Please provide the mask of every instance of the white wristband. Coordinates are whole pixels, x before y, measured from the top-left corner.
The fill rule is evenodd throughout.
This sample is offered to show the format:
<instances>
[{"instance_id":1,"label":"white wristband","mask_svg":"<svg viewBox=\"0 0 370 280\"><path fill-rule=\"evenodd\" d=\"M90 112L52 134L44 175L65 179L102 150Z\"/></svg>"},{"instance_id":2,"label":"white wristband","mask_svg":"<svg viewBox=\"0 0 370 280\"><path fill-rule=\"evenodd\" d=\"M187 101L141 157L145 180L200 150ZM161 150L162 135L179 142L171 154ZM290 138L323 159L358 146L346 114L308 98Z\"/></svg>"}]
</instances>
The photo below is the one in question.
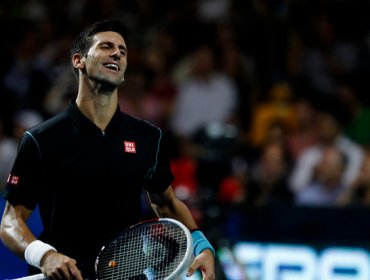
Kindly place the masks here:
<instances>
[{"instance_id":1,"label":"white wristband","mask_svg":"<svg viewBox=\"0 0 370 280\"><path fill-rule=\"evenodd\" d=\"M34 240L36 241L31 242L26 248L24 256L27 263L38 268L41 268L40 263L42 258L45 254L47 252L51 250L56 252L56 249L50 245L39 240Z\"/></svg>"}]
</instances>

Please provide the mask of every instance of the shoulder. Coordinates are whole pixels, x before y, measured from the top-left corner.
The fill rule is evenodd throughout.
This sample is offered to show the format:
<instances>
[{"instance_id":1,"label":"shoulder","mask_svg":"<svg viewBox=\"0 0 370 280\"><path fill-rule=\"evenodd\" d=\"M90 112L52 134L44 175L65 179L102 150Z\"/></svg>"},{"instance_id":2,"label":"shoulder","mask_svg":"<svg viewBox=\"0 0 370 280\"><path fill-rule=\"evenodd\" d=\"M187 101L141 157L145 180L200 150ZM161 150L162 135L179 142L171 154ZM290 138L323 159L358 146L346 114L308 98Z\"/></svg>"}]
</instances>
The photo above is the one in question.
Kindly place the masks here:
<instances>
[{"instance_id":1,"label":"shoulder","mask_svg":"<svg viewBox=\"0 0 370 280\"><path fill-rule=\"evenodd\" d=\"M157 135L162 133L162 132L161 128L151 122L128 114L123 112L121 112L121 114L125 124L131 128L129 129L135 130L139 132L143 132L152 134Z\"/></svg>"},{"instance_id":2,"label":"shoulder","mask_svg":"<svg viewBox=\"0 0 370 280\"><path fill-rule=\"evenodd\" d=\"M46 132L52 130L58 130L62 127L67 125L67 124L70 120L66 112L64 112L50 118L39 124L29 129L29 132L34 135L43 134L41 133Z\"/></svg>"},{"instance_id":3,"label":"shoulder","mask_svg":"<svg viewBox=\"0 0 370 280\"><path fill-rule=\"evenodd\" d=\"M51 147L63 141L64 141L65 130L59 128L62 127L68 127L68 125L61 125L61 124L65 118L61 115L57 115L25 131L20 141L18 147L18 151L28 154L35 150L37 154L41 155L41 149L47 147Z\"/></svg>"}]
</instances>

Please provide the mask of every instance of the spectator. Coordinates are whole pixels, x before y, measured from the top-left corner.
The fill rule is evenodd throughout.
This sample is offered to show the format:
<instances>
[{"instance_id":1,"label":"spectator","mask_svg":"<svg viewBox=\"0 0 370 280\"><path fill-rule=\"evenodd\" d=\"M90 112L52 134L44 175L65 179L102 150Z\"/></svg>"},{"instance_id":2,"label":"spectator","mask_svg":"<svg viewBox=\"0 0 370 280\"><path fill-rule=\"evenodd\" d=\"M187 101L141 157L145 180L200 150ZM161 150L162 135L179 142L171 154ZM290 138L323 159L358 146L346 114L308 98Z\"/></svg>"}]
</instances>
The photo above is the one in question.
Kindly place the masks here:
<instances>
[{"instance_id":1,"label":"spectator","mask_svg":"<svg viewBox=\"0 0 370 280\"><path fill-rule=\"evenodd\" d=\"M276 82L270 89L268 99L264 101L260 101L252 114L251 124L251 128L249 132L249 141L252 146L258 149L267 141L268 133L273 125L276 123L280 123L288 133L297 127L297 118L292 101L293 95L292 89L289 83L285 82Z\"/></svg>"},{"instance_id":2,"label":"spectator","mask_svg":"<svg viewBox=\"0 0 370 280\"><path fill-rule=\"evenodd\" d=\"M340 197L346 189L343 183L342 176L344 170L347 164L345 156L335 144L334 144L323 147L322 151L322 155L318 163L314 167L313 179L301 190L295 193L295 204L301 206L305 205L312 206L323 206L321 207L334 206L338 203Z\"/></svg>"},{"instance_id":3,"label":"spectator","mask_svg":"<svg viewBox=\"0 0 370 280\"><path fill-rule=\"evenodd\" d=\"M347 117L343 125L343 132L351 139L356 142L365 147L370 147L370 107L368 102L366 102L367 96L366 98L367 92L363 92L361 95L361 90L358 86L358 81L354 79L350 78L347 80L342 80L338 88L338 101L339 101L344 113Z\"/></svg>"},{"instance_id":4,"label":"spectator","mask_svg":"<svg viewBox=\"0 0 370 280\"><path fill-rule=\"evenodd\" d=\"M306 83L317 96L336 96L339 83L341 77L355 72L359 65L359 60L360 56L359 49L354 40L347 40L341 37L332 19L327 14L323 13L310 18L312 35L311 40L306 40L304 49L302 53L300 67L300 73L301 81Z\"/></svg>"},{"instance_id":5,"label":"spectator","mask_svg":"<svg viewBox=\"0 0 370 280\"><path fill-rule=\"evenodd\" d=\"M185 77L179 85L170 122L171 129L177 135L189 139L199 130L203 128L208 124L212 122L218 122L225 123L233 120L237 105L237 96L236 85L224 74L216 71L215 65L213 49L208 45L200 45L193 53L191 59L191 67L189 75Z\"/></svg>"},{"instance_id":6,"label":"spectator","mask_svg":"<svg viewBox=\"0 0 370 280\"><path fill-rule=\"evenodd\" d=\"M287 186L287 179L290 173L291 167L291 162L289 154L283 142L279 141L272 141L267 143L263 146L261 154L256 161L251 164L250 169L249 181L247 185L247 201L255 206L268 205L288 205L292 203L292 193Z\"/></svg>"},{"instance_id":7,"label":"spectator","mask_svg":"<svg viewBox=\"0 0 370 280\"><path fill-rule=\"evenodd\" d=\"M297 120L297 124L296 128L290 131L287 136L287 140L288 150L293 160L295 160L298 158L302 151L313 145L317 143L317 136L315 132L314 122L316 110L315 110L314 106L308 97L301 96L296 98L293 103L296 116Z\"/></svg>"},{"instance_id":8,"label":"spectator","mask_svg":"<svg viewBox=\"0 0 370 280\"><path fill-rule=\"evenodd\" d=\"M341 195L337 203L342 206L355 206L370 207L370 152L367 148L365 155L363 163L360 172L348 189Z\"/></svg>"},{"instance_id":9,"label":"spectator","mask_svg":"<svg viewBox=\"0 0 370 280\"><path fill-rule=\"evenodd\" d=\"M335 145L344 155L347 159L348 163L343 170L343 173L341 185L348 187L353 183L360 170L364 155L363 149L360 145L353 141L344 134L343 133L340 121L335 117L335 113L321 108L316 115L314 126L315 128L318 141L316 144L304 149L295 162L289 181L290 189L296 193L301 191L313 181L315 173L315 166L321 161L324 149L328 146ZM335 103L330 105L335 107Z\"/></svg>"}]
</instances>

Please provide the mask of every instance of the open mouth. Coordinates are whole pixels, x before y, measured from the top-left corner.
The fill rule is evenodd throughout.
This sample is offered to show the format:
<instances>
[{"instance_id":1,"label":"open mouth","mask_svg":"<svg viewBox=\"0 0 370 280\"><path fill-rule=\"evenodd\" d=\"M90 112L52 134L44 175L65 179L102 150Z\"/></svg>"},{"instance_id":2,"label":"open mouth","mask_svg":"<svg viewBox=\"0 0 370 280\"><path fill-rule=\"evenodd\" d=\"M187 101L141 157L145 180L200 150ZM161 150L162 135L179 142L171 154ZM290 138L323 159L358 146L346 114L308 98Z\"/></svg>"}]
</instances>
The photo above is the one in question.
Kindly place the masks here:
<instances>
[{"instance_id":1,"label":"open mouth","mask_svg":"<svg viewBox=\"0 0 370 280\"><path fill-rule=\"evenodd\" d=\"M118 71L120 70L119 66L113 63L107 63L103 65L105 66L105 67L111 70L119 72Z\"/></svg>"}]
</instances>

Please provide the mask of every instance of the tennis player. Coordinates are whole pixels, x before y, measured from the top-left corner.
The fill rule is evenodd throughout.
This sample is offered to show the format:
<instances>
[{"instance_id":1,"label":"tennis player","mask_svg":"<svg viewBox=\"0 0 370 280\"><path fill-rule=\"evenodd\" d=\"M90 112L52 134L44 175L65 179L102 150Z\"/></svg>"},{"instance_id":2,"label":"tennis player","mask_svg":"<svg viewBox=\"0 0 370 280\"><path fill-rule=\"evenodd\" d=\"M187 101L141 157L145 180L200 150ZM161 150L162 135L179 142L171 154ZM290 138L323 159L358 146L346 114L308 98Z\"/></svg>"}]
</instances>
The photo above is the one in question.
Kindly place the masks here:
<instances>
[{"instance_id":1,"label":"tennis player","mask_svg":"<svg viewBox=\"0 0 370 280\"><path fill-rule=\"evenodd\" d=\"M147 191L161 216L176 219L186 225L193 233L195 260L189 267L188 276L192 275L198 269L202 271L203 279L215 279L214 258L214 251L211 245L198 227L186 205L175 196L171 186L174 177L171 172L169 158L166 152L165 140L160 128L146 121L138 119L121 111L118 104L118 87L123 83L127 64L127 30L123 24L117 20L103 20L85 28L76 38L71 49L71 61L78 80L78 92L76 98L72 99L65 111L26 131L19 145L18 153L8 178L5 195L7 201L1 223L1 238L4 244L19 257L24 258L30 266L30 274L42 273L51 279L95 279L94 261L103 244L123 229L142 220L141 194L143 190ZM26 221L38 205L44 230L37 238L26 225Z\"/></svg>"}]
</instances>

